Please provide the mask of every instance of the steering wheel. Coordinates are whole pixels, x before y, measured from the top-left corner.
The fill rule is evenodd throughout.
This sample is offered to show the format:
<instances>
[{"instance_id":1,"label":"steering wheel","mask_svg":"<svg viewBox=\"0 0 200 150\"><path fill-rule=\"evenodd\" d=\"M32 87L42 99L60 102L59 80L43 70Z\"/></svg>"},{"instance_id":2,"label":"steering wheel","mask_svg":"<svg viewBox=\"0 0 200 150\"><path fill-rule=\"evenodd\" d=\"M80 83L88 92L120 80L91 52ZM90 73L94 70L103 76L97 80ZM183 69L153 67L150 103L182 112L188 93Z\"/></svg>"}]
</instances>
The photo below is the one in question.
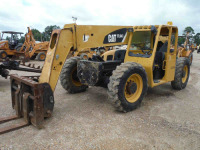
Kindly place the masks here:
<instances>
[{"instance_id":1,"label":"steering wheel","mask_svg":"<svg viewBox=\"0 0 200 150\"><path fill-rule=\"evenodd\" d=\"M152 50L153 49L147 49L149 48L145 49L141 49L144 54L148 54L149 55ZM144 52L144 50L145 50L145 51ZM149 51L146 51L147 50Z\"/></svg>"}]
</instances>

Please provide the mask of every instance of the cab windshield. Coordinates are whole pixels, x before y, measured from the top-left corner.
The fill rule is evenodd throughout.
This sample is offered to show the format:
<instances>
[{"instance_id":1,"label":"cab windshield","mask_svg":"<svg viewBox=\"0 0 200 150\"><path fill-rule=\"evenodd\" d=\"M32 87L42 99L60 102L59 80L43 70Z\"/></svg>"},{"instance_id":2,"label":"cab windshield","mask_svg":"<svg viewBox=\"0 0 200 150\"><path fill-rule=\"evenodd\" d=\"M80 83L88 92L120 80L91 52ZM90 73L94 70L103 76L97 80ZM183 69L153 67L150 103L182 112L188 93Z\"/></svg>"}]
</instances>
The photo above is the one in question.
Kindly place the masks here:
<instances>
[{"instance_id":1,"label":"cab windshield","mask_svg":"<svg viewBox=\"0 0 200 150\"><path fill-rule=\"evenodd\" d=\"M137 31L133 33L132 41L131 43L130 50L151 50L151 36L152 32L150 31Z\"/></svg>"}]
</instances>

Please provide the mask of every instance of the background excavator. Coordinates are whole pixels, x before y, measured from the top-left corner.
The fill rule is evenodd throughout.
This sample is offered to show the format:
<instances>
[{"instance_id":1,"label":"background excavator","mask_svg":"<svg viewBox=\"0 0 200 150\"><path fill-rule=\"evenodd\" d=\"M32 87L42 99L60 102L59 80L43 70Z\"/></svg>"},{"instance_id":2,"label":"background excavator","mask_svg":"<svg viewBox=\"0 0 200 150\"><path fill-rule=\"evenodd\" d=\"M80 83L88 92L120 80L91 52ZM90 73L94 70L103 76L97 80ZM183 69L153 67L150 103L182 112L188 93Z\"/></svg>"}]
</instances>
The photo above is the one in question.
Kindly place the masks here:
<instances>
[{"instance_id":1,"label":"background excavator","mask_svg":"<svg viewBox=\"0 0 200 150\"><path fill-rule=\"evenodd\" d=\"M192 65L193 57L193 52L196 48L194 44L195 43L190 42L189 39L190 39L189 32L188 32L185 37L185 41L183 47L179 47L177 53L177 57L185 57L189 59L190 63L190 65ZM178 36L181 37L183 36Z\"/></svg>"},{"instance_id":2,"label":"background excavator","mask_svg":"<svg viewBox=\"0 0 200 150\"><path fill-rule=\"evenodd\" d=\"M160 85L171 81L172 88L179 90L184 89L187 84L190 72L190 67L188 59L183 57L177 58L178 34L178 28L170 23L168 25L142 26L98 26L86 25L66 24L62 30L53 30L50 42L45 62L40 76L38 80L33 77L29 77L14 75L10 75L11 87L12 107L16 110L16 115L0 119L0 123L24 117L24 121L19 124L0 129L0 134L2 134L31 124L42 129L44 119L51 116L54 108L54 92L57 82L60 76L61 85L70 93L76 93L85 91L90 86L100 86L99 82L107 84L109 98L112 102L117 110L125 112L131 111L139 106L147 91L148 86L152 87ZM127 45L127 49L110 50L100 55L95 54L90 57L85 53L79 54L83 50L101 47L112 47L121 45ZM175 37L174 43L172 43L172 36ZM176 45L171 50L171 44Z\"/></svg>"},{"instance_id":3,"label":"background excavator","mask_svg":"<svg viewBox=\"0 0 200 150\"><path fill-rule=\"evenodd\" d=\"M34 38L33 34L29 26L28 29L28 34L27 32L25 36L25 40L23 44L24 45L22 45L15 50L17 50L16 55L19 56L24 56L24 59L27 60L31 59L35 59L35 58L40 61L44 61L46 57L47 50L48 48L49 42L45 41L46 42L36 42Z\"/></svg>"},{"instance_id":4,"label":"background excavator","mask_svg":"<svg viewBox=\"0 0 200 150\"><path fill-rule=\"evenodd\" d=\"M47 50L48 48L49 42L45 41L46 42L39 42L35 41L33 34L29 26L28 29L28 33L25 34L25 40L23 44L19 42L17 34L18 35L24 34L22 32L4 31L2 32L2 37L0 43L0 57L1 59L5 59L8 57L12 57L15 59L18 57L23 57L24 60L35 59L35 58L40 61L44 61L46 57ZM11 35L9 39L10 40L4 40L3 37L4 34L9 34Z\"/></svg>"}]
</instances>

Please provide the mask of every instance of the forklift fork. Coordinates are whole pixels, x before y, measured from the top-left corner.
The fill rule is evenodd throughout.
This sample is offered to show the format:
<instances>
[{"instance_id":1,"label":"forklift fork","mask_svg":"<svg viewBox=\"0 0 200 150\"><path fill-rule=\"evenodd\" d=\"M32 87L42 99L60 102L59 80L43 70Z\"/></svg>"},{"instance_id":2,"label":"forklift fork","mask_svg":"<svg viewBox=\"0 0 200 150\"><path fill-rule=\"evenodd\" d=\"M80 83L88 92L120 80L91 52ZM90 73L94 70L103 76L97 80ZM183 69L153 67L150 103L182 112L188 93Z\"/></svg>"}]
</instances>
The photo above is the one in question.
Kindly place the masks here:
<instances>
[{"instance_id":1,"label":"forklift fork","mask_svg":"<svg viewBox=\"0 0 200 150\"><path fill-rule=\"evenodd\" d=\"M2 118L0 118L0 124L14 120L18 119L23 118L23 121L21 123L2 128L0 128L0 134L2 134L27 126L31 124L37 127L38 128L42 128L43 124L44 118L49 117L50 117L53 110L54 104L53 92L52 91L48 83L39 83L27 77L20 77L17 75L11 75L10 78L11 84L11 88L12 106L14 110L15 108L16 114L16 115L8 117Z\"/></svg>"}]
</instances>

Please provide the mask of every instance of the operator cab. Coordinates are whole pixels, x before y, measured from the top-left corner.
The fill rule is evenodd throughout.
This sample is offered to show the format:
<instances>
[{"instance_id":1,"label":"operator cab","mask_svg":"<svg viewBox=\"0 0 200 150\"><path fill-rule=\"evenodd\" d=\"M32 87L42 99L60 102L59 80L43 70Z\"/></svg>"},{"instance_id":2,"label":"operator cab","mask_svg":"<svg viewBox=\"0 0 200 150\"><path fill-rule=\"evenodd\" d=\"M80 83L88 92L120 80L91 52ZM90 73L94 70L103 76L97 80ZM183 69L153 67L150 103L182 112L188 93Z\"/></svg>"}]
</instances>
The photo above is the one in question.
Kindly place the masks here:
<instances>
[{"instance_id":1,"label":"operator cab","mask_svg":"<svg viewBox=\"0 0 200 150\"><path fill-rule=\"evenodd\" d=\"M20 44L19 41L19 36L18 36L19 34L21 39L21 34L23 34L23 32L18 32L8 31L4 31L3 30L1 39L3 40L7 40L9 45L9 48L12 50L14 50L17 45Z\"/></svg>"},{"instance_id":2,"label":"operator cab","mask_svg":"<svg viewBox=\"0 0 200 150\"><path fill-rule=\"evenodd\" d=\"M176 30L172 30L171 35L171 39L170 36L170 30L166 28L162 28L160 34L158 38L158 41L156 50L155 55L153 67L153 79L154 83L158 83L164 78L166 74L166 70L167 64L168 62L168 65L174 65L175 61L172 59L175 59L174 47L175 41L175 36ZM169 50L168 52L168 48L169 46ZM169 44L170 42L170 46Z\"/></svg>"},{"instance_id":3,"label":"operator cab","mask_svg":"<svg viewBox=\"0 0 200 150\"><path fill-rule=\"evenodd\" d=\"M176 58L175 50L174 49L176 37L178 33L178 31L176 27L161 26L159 30L157 26L145 27L141 28L137 26L133 28L132 34L127 51L125 52L127 52L125 56L125 62L136 62L142 65L148 73L149 77L147 78L151 78L153 82L149 83L149 84L153 86L158 83L163 82L167 82L169 79L173 81L173 77L170 72L174 72L175 68Z\"/></svg>"},{"instance_id":4,"label":"operator cab","mask_svg":"<svg viewBox=\"0 0 200 150\"><path fill-rule=\"evenodd\" d=\"M153 32L151 31L137 31L133 33L133 35L128 55L131 56L136 57L140 57L147 58L151 57L153 49L154 36L155 36Z\"/></svg>"}]
</instances>

